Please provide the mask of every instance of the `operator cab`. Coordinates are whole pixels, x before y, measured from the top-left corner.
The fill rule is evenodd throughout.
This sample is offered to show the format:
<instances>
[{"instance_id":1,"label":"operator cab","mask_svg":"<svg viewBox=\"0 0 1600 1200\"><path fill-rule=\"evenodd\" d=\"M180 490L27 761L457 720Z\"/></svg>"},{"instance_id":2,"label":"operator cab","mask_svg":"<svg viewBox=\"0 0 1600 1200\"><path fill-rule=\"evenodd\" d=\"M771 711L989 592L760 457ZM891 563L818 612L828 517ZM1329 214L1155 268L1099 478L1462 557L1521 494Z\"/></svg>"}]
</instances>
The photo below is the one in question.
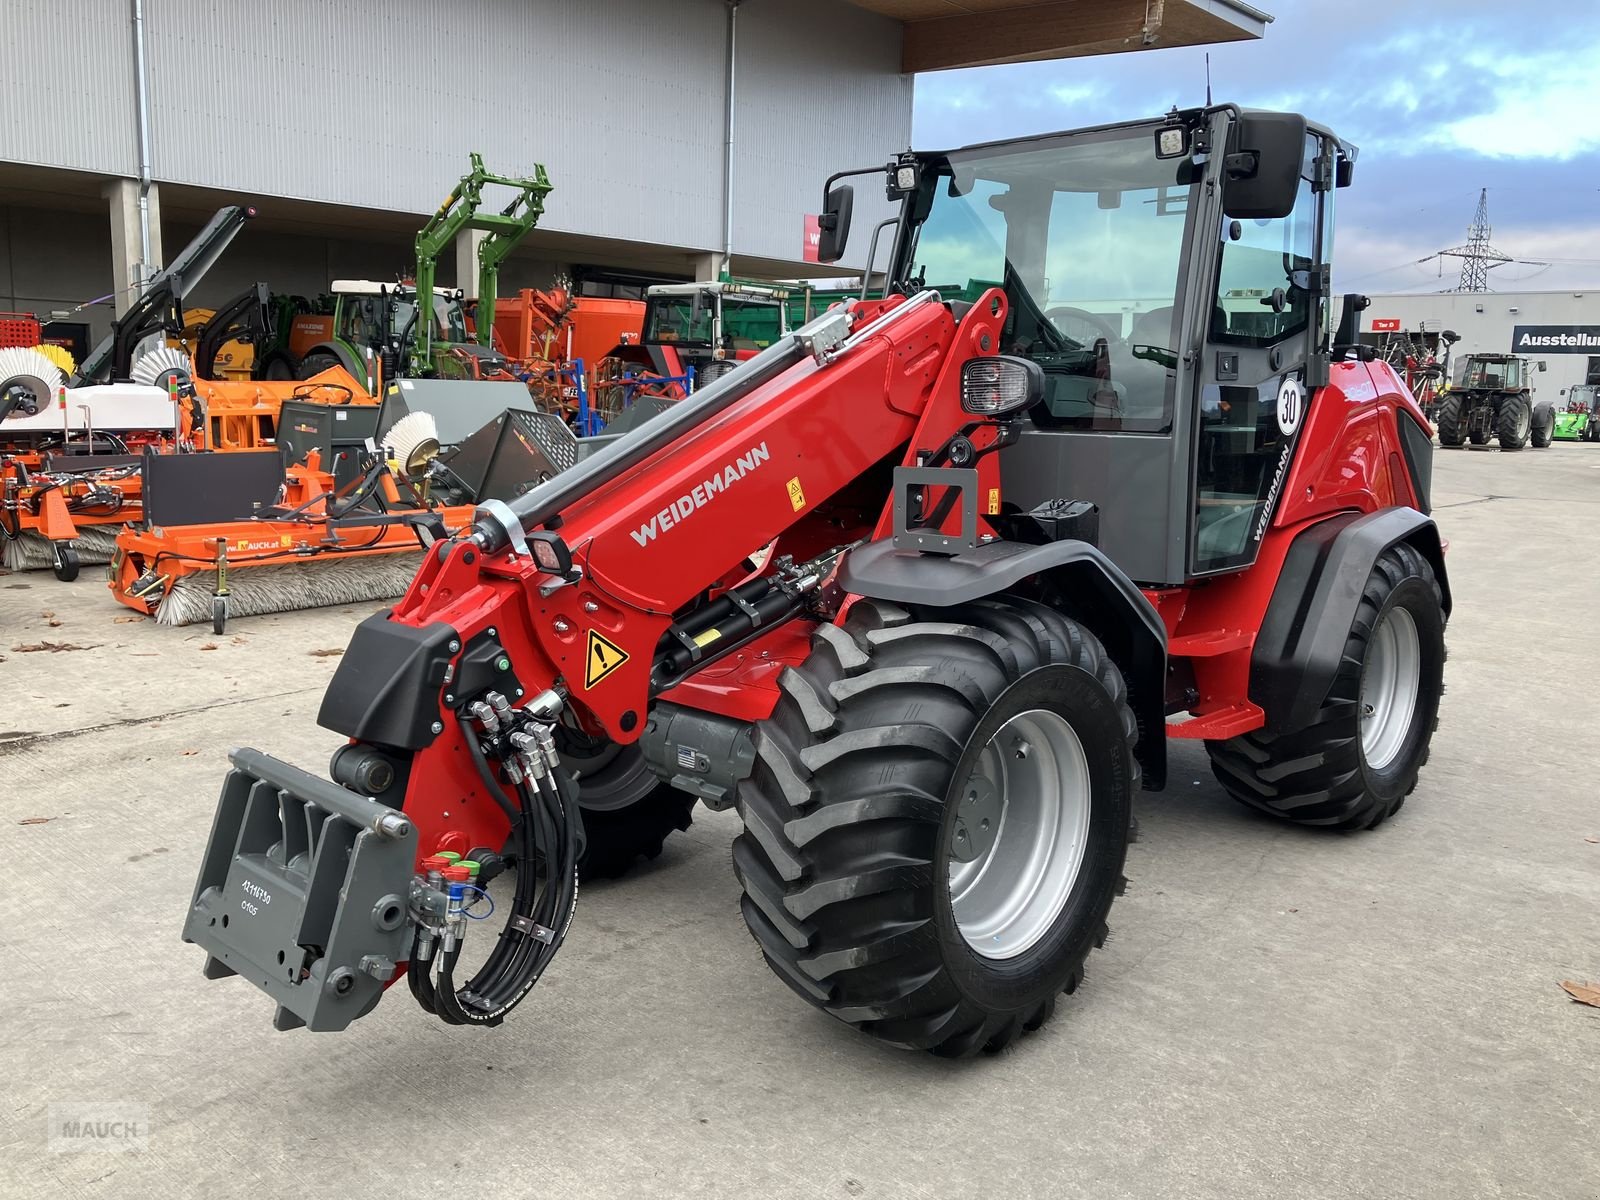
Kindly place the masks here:
<instances>
[{"instance_id":1,"label":"operator cab","mask_svg":"<svg viewBox=\"0 0 1600 1200\"><path fill-rule=\"evenodd\" d=\"M671 345L688 358L749 359L787 333L786 292L778 289L724 281L713 283L651 286L646 295L647 306L641 341L645 345Z\"/></svg>"},{"instance_id":2,"label":"operator cab","mask_svg":"<svg viewBox=\"0 0 1600 1200\"><path fill-rule=\"evenodd\" d=\"M339 279L333 282L331 291L338 300L337 335L356 346L378 343L383 336L399 336L413 321L416 311L414 284ZM448 342L464 342L470 340L464 317L460 290L434 286L433 333L435 339Z\"/></svg>"},{"instance_id":3,"label":"operator cab","mask_svg":"<svg viewBox=\"0 0 1600 1200\"><path fill-rule=\"evenodd\" d=\"M1515 356L1486 355L1474 354L1460 360L1453 386L1459 390L1502 392L1519 391L1528 385L1526 360Z\"/></svg>"},{"instance_id":4,"label":"operator cab","mask_svg":"<svg viewBox=\"0 0 1600 1200\"><path fill-rule=\"evenodd\" d=\"M890 272L891 292L937 287L946 300L971 301L992 285L1004 288L1010 305L999 352L1029 358L1045 371L1045 396L1028 414L1023 435L1001 458L1006 509L1024 512L1058 497L1099 504L1099 544L1136 582L1168 586L1253 563L1312 391L1326 381L1332 329L1328 283L1334 187L1349 183L1356 150L1295 114L1247 112L1225 105L1168 114L1166 118L927 154L905 154L889 166L889 193L902 202ZM830 251L841 249L834 202L822 222Z\"/></svg>"}]
</instances>

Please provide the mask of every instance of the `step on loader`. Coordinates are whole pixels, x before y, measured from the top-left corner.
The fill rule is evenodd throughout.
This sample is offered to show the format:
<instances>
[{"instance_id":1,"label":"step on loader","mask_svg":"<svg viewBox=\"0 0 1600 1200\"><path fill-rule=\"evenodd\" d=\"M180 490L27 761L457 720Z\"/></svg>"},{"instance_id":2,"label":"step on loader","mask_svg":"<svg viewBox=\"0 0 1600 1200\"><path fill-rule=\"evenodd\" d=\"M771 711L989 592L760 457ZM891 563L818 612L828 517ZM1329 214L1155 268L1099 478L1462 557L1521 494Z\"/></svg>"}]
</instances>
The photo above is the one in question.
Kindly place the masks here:
<instances>
[{"instance_id":1,"label":"step on loader","mask_svg":"<svg viewBox=\"0 0 1600 1200\"><path fill-rule=\"evenodd\" d=\"M819 255L838 262L849 231L853 174L882 178L899 209L884 295L827 311L703 389L511 501L479 504L471 529L431 546L407 595L358 627L325 696L318 721L349 738L321 779L252 748L234 751L183 933L205 950L207 977L242 976L277 1003L277 1028L344 1029L400 981L423 1008L450 1025L497 1026L525 998L571 934L580 876L619 871L688 822L692 804L736 809L744 825L732 851L745 921L769 967L803 1001L879 1040L952 1057L1001 1048L1043 1025L1080 983L1122 885L1135 791L1165 784L1168 739L1202 740L1224 788L1251 809L1325 830L1368 830L1394 815L1417 784L1437 718L1450 599L1441 538L1429 511L1431 431L1400 378L1357 350L1352 301L1336 333L1329 283L1333 192L1352 181L1356 149L1302 116L1218 105L1149 120L900 158L827 181ZM946 298L929 280L994 280L971 300ZM467 933L487 917L499 939Z\"/></svg>"}]
</instances>

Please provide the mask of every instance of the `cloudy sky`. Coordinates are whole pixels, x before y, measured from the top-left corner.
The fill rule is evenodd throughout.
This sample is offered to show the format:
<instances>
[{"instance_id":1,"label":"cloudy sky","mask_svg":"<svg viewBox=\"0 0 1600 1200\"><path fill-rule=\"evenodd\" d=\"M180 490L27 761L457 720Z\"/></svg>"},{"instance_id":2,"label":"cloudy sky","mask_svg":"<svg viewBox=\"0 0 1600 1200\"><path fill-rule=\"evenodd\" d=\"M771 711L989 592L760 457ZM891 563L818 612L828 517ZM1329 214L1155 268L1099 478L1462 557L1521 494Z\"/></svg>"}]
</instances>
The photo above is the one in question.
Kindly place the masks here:
<instances>
[{"instance_id":1,"label":"cloudy sky","mask_svg":"<svg viewBox=\"0 0 1600 1200\"><path fill-rule=\"evenodd\" d=\"M1317 119L1361 147L1354 187L1339 194L1336 287L1372 292L1433 291L1455 286L1460 260L1415 261L1465 242L1480 188L1487 186L1494 244L1512 257L1550 265L1507 264L1490 273L1494 290L1600 288L1600 4L1592 0L1545 0L1535 5L1499 0L1252 0L1277 18L1262 41L1210 48L1214 97L1254 107L1293 109ZM1158 114L1175 103L1188 107L1204 101L1204 51L1174 50L926 74L916 80L915 144L936 148Z\"/></svg>"}]
</instances>

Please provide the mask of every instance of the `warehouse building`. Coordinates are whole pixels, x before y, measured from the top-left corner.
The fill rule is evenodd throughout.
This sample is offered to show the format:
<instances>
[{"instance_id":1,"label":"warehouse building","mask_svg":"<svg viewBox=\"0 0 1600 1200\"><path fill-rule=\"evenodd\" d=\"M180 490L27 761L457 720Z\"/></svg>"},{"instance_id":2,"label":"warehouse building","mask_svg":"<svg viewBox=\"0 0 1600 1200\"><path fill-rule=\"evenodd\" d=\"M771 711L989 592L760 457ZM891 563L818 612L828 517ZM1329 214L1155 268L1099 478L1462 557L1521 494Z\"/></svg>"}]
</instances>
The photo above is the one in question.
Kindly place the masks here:
<instances>
[{"instance_id":1,"label":"warehouse building","mask_svg":"<svg viewBox=\"0 0 1600 1200\"><path fill-rule=\"evenodd\" d=\"M1449 293L1415 293L1374 296L1362 316L1363 339L1376 345L1396 336L1413 335L1432 347L1441 332L1449 329L1460 336L1452 355L1457 362L1469 353L1520 354L1537 364L1531 376L1534 398L1561 404L1561 398L1573 384L1600 383L1600 293L1565 291Z\"/></svg>"},{"instance_id":2,"label":"warehouse building","mask_svg":"<svg viewBox=\"0 0 1600 1200\"><path fill-rule=\"evenodd\" d=\"M97 337L164 255L177 252L220 204L252 203L260 214L190 301L213 304L261 279L278 291L318 294L336 277L394 278L409 267L413 235L479 151L492 171L514 176L544 163L555 186L542 223L501 273L503 292L569 274L600 295L654 278L712 278L726 263L739 275L781 278L839 271L807 261L806 222L831 171L879 163L909 142L916 71L1258 38L1271 18L1236 0L1082 1L813 0L463 0L442 6L417 0L278 0L243 11L207 0L14 0L0 6L0 39L27 48L0 76L0 308L58 314L100 296L108 300L72 314ZM875 222L876 188L858 187L857 227ZM470 294L473 272L456 272Z\"/></svg>"}]
</instances>

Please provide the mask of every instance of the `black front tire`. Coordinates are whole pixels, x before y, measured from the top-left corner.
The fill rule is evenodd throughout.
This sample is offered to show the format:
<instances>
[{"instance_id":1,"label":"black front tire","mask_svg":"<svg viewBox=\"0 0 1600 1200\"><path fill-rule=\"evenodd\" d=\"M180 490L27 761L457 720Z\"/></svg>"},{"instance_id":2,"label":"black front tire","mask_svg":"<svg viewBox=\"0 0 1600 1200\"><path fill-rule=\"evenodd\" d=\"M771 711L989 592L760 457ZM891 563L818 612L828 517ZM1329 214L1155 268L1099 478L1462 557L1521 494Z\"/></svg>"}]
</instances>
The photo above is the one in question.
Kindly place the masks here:
<instances>
[{"instance_id":1,"label":"black front tire","mask_svg":"<svg viewBox=\"0 0 1600 1200\"><path fill-rule=\"evenodd\" d=\"M1527 446L1532 428L1532 407L1528 401L1518 396L1502 400L1497 417L1495 431L1502 451L1519 451Z\"/></svg>"},{"instance_id":2,"label":"black front tire","mask_svg":"<svg viewBox=\"0 0 1600 1200\"><path fill-rule=\"evenodd\" d=\"M1555 420L1554 406L1548 402L1542 402L1533 408L1530 432L1530 443L1533 448L1547 448L1551 445Z\"/></svg>"},{"instance_id":3,"label":"black front tire","mask_svg":"<svg viewBox=\"0 0 1600 1200\"><path fill-rule=\"evenodd\" d=\"M296 370L296 377L302 381L308 380L325 371L342 365L338 357L329 352L313 351L305 356L300 362Z\"/></svg>"},{"instance_id":4,"label":"black front tire","mask_svg":"<svg viewBox=\"0 0 1600 1200\"><path fill-rule=\"evenodd\" d=\"M225 633L228 617L228 604L226 596L215 596L212 602L211 613L213 633L219 636Z\"/></svg>"},{"instance_id":5,"label":"black front tire","mask_svg":"<svg viewBox=\"0 0 1600 1200\"><path fill-rule=\"evenodd\" d=\"M782 674L774 716L758 726L756 767L736 795L745 830L734 842L734 866L743 888L742 913L769 966L798 996L840 1020L887 1043L953 1057L1002 1049L1051 1018L1059 995L1079 987L1088 953L1105 941L1107 914L1121 887L1138 768L1132 753L1138 732L1119 670L1088 630L1040 603L1008 598L911 614L887 603L859 600L844 626L820 625L805 663ZM1069 724L1085 752L1090 783L1084 856L1067 893L1042 934L1009 959L977 954L955 921L949 874L962 786L988 739L1012 716L1043 708Z\"/></svg>"},{"instance_id":6,"label":"black front tire","mask_svg":"<svg viewBox=\"0 0 1600 1200\"><path fill-rule=\"evenodd\" d=\"M639 860L654 860L662 853L665 840L671 833L689 829L697 798L660 781L649 770L638 745L617 746L589 739L562 727L557 736L564 766L575 772L585 833L585 848L577 863L581 881L623 877Z\"/></svg>"},{"instance_id":7,"label":"black front tire","mask_svg":"<svg viewBox=\"0 0 1600 1200\"><path fill-rule=\"evenodd\" d=\"M1445 659L1443 595L1430 562L1413 547L1402 542L1382 553L1368 577L1335 679L1314 721L1306 728L1275 735L1258 732L1207 745L1215 777L1237 801L1297 824L1342 830L1371 829L1395 814L1415 787L1437 725ZM1419 677L1410 723L1397 754L1378 769L1369 764L1362 740L1362 683L1375 630L1394 608L1405 608L1418 633Z\"/></svg>"},{"instance_id":8,"label":"black front tire","mask_svg":"<svg viewBox=\"0 0 1600 1200\"><path fill-rule=\"evenodd\" d=\"M1461 447L1465 440L1465 432L1462 419L1462 406L1460 397L1451 395L1442 400L1438 407L1438 415L1435 424L1441 447Z\"/></svg>"},{"instance_id":9,"label":"black front tire","mask_svg":"<svg viewBox=\"0 0 1600 1200\"><path fill-rule=\"evenodd\" d=\"M299 379L298 364L294 356L285 351L274 351L268 355L257 371L257 378L269 381L287 381Z\"/></svg>"}]
</instances>

